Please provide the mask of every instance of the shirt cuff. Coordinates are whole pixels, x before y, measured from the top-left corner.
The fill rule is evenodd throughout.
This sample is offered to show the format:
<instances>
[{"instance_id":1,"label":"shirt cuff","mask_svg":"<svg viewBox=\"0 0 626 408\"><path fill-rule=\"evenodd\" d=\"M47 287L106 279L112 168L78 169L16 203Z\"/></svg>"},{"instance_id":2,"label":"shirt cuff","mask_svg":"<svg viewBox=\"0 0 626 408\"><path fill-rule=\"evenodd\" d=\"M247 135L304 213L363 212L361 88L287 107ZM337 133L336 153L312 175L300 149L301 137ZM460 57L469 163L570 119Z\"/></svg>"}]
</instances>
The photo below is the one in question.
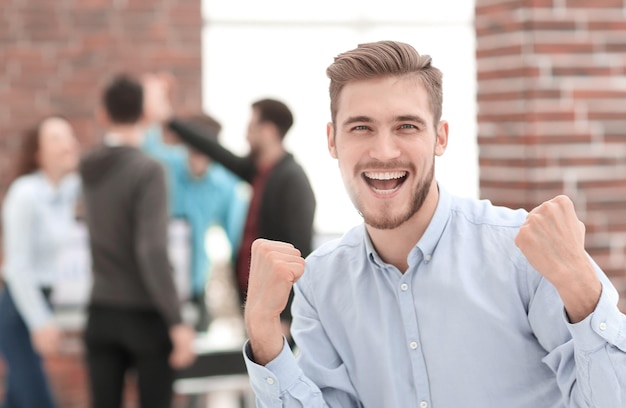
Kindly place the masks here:
<instances>
[{"instance_id":1,"label":"shirt cuff","mask_svg":"<svg viewBox=\"0 0 626 408\"><path fill-rule=\"evenodd\" d=\"M251 359L252 353L248 340L244 345L243 352L245 362L250 379L251 385L256 395L262 400L280 400L280 395L296 383L302 375L302 371L297 364L294 356L286 340L284 340L283 349L279 355L265 366L258 365Z\"/></svg>"},{"instance_id":2,"label":"shirt cuff","mask_svg":"<svg viewBox=\"0 0 626 408\"><path fill-rule=\"evenodd\" d=\"M624 317L619 310L616 304L616 296L611 296L611 288L603 284L602 291L599 301L594 311L582 321L574 324L569 323L565 310L564 313L564 318L571 334L576 348L580 351L585 352L592 352L604 347L607 343L626 351L626 340L621 332Z\"/></svg>"}]
</instances>

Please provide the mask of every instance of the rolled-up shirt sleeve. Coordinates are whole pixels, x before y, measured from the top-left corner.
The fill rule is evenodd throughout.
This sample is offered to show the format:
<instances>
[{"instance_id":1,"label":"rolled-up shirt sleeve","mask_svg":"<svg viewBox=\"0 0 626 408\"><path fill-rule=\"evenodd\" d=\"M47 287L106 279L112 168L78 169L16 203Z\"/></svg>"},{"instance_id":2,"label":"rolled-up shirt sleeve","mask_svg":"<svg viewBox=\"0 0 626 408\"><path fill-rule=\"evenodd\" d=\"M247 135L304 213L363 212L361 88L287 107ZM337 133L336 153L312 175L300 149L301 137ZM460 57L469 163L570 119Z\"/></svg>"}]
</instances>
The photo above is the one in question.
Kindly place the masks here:
<instances>
[{"instance_id":1,"label":"rolled-up shirt sleeve","mask_svg":"<svg viewBox=\"0 0 626 408\"><path fill-rule=\"evenodd\" d=\"M621 355L626 351L626 323L625 316L621 313L617 307L618 295L614 287L603 283L602 293L598 303L593 313L583 320L575 324L570 324L565 314L564 318L568 328L573 338L576 350L581 353L592 353L608 345L614 346Z\"/></svg>"},{"instance_id":2,"label":"rolled-up shirt sleeve","mask_svg":"<svg viewBox=\"0 0 626 408\"><path fill-rule=\"evenodd\" d=\"M300 407L313 408L330 407L345 408L362 406L357 400L355 391L345 366L341 361L320 323L314 306L303 289L304 285L310 290L305 279L301 279L294 287L295 296L293 306L293 314L299 318L291 328L299 348L297 358L291 351L285 340L280 354L263 367L253 361L251 348L248 342L244 345L244 356L252 387L257 397L257 406L262 407Z\"/></svg>"},{"instance_id":3,"label":"rolled-up shirt sleeve","mask_svg":"<svg viewBox=\"0 0 626 408\"><path fill-rule=\"evenodd\" d=\"M250 378L251 385L257 397L257 406L262 408L295 407L328 407L318 387L304 375L285 340L280 354L265 366L258 365L253 361L249 341L244 346L244 358Z\"/></svg>"},{"instance_id":4,"label":"rolled-up shirt sleeve","mask_svg":"<svg viewBox=\"0 0 626 408\"><path fill-rule=\"evenodd\" d=\"M626 407L626 393L621 391L626 389L626 317L617 309L618 293L607 277L596 265L597 272L602 284L602 292L595 310L583 320L574 324L570 323L564 308L560 312L560 316L553 316L563 322L553 320L553 324L544 324L543 329L535 332L542 344L553 344L557 347L547 347L548 353L543 360L555 374L558 385L568 406L611 407ZM557 297L556 290L544 282L535 298L545 298L547 293L553 292ZM547 313L545 305L541 307L542 313ZM561 333L560 327L564 327L565 333ZM558 339L563 335L570 338ZM538 299L536 303L545 303ZM551 321L547 318L546 323Z\"/></svg>"},{"instance_id":5,"label":"rolled-up shirt sleeve","mask_svg":"<svg viewBox=\"0 0 626 408\"><path fill-rule=\"evenodd\" d=\"M616 289L606 281L603 284L602 294L594 312L582 321L575 324L566 323L572 336L577 370L577 380L583 395L584 400L592 407L626 407L626 351L626 317L619 310L617 306L618 296Z\"/></svg>"}]
</instances>

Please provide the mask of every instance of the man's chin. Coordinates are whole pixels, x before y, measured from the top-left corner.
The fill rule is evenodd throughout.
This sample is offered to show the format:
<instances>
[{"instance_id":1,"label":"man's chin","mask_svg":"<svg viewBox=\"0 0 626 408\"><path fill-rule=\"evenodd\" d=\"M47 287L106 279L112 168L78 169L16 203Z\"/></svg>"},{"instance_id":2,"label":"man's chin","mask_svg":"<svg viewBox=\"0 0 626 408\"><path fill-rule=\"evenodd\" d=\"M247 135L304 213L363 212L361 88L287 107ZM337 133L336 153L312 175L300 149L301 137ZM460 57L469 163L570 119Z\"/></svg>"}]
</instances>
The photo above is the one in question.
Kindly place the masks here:
<instances>
[{"instance_id":1,"label":"man's chin","mask_svg":"<svg viewBox=\"0 0 626 408\"><path fill-rule=\"evenodd\" d=\"M251 149L248 155L249 158L253 160L253 161L257 159L260 155L259 151L256 149Z\"/></svg>"},{"instance_id":2,"label":"man's chin","mask_svg":"<svg viewBox=\"0 0 626 408\"><path fill-rule=\"evenodd\" d=\"M390 217L389 215L377 216L372 216L364 215L364 220L365 224L375 229L384 230L391 230L397 228L407 221L409 217L400 217L402 216Z\"/></svg>"}]
</instances>

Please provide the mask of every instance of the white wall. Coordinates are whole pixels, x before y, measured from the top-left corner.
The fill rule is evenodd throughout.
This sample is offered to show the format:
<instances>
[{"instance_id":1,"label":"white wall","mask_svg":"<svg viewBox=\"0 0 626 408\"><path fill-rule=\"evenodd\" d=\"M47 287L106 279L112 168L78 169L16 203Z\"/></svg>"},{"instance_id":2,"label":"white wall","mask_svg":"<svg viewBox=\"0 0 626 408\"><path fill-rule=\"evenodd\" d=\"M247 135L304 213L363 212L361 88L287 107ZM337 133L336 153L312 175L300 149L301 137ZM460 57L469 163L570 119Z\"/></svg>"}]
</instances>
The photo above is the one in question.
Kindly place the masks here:
<instances>
[{"instance_id":1,"label":"white wall","mask_svg":"<svg viewBox=\"0 0 626 408\"><path fill-rule=\"evenodd\" d=\"M263 97L272 97L285 101L294 113L295 123L286 140L286 144L306 170L311 180L317 199L316 230L323 234L340 233L361 221L346 194L335 162L326 151L325 127L330 117L326 68L337 54L356 47L358 43L386 39L403 41L412 44L420 53L431 54L434 64L444 72L444 118L450 122L450 141L447 153L436 161L437 179L451 192L467 196L478 196L478 172L476 138L475 65L475 42L473 24L474 1L465 0L413 1L389 0L383 2L370 0L299 2L284 0L253 1L247 0L223 2L204 0L205 28L203 34L203 97L205 110L223 123L222 143L241 155L247 152L245 133L252 102Z\"/></svg>"}]
</instances>

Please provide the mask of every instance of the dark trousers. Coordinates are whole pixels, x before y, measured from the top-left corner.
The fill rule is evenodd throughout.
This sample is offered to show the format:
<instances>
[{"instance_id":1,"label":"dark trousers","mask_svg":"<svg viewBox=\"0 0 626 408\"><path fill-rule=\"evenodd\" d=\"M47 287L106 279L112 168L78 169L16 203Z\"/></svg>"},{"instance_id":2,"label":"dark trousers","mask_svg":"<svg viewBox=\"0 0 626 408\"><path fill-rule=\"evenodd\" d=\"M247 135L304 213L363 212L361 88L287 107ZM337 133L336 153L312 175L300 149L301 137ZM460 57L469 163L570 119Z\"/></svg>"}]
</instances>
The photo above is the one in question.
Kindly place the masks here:
<instances>
[{"instance_id":1,"label":"dark trousers","mask_svg":"<svg viewBox=\"0 0 626 408\"><path fill-rule=\"evenodd\" d=\"M5 361L7 370L4 408L28 408L32 407L45 408L50 408L55 406L51 392L44 371L41 356L34 350L31 340L29 331L16 307L7 286L0 292L0 351Z\"/></svg>"},{"instance_id":2,"label":"dark trousers","mask_svg":"<svg viewBox=\"0 0 626 408\"><path fill-rule=\"evenodd\" d=\"M170 408L173 392L174 370L170 367L168 360L172 347L167 326L159 313L155 311L120 308L98 305L91 305L88 310L88 319L84 338L86 347L87 363L90 381L92 404L93 408L117 408L122 406L122 399L126 373L133 369L136 374L139 399L141 408Z\"/></svg>"},{"instance_id":3,"label":"dark trousers","mask_svg":"<svg viewBox=\"0 0 626 408\"><path fill-rule=\"evenodd\" d=\"M206 303L205 296L205 292L200 293L192 294L190 301L193 305L198 315L197 321L195 323L194 327L197 332L206 332L212 319L210 312Z\"/></svg>"}]
</instances>

